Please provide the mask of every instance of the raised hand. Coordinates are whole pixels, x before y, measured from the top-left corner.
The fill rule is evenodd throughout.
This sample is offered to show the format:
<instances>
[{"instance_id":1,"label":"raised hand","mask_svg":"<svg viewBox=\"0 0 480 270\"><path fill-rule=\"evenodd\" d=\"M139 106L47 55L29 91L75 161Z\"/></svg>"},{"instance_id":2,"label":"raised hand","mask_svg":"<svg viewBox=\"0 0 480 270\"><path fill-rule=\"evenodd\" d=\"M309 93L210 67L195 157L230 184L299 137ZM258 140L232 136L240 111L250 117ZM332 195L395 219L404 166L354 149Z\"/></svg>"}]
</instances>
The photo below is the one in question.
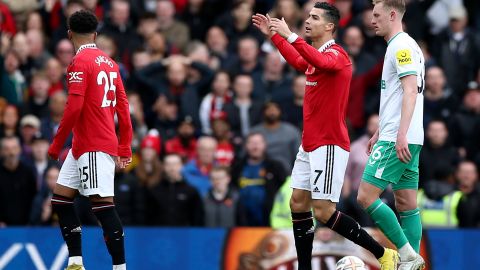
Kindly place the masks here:
<instances>
[{"instance_id":1,"label":"raised hand","mask_svg":"<svg viewBox=\"0 0 480 270\"><path fill-rule=\"evenodd\" d=\"M258 14L253 15L252 17L252 21L255 26L265 35L270 36L274 35L273 34L269 29L269 16L268 19L265 15L257 13Z\"/></svg>"},{"instance_id":2,"label":"raised hand","mask_svg":"<svg viewBox=\"0 0 480 270\"><path fill-rule=\"evenodd\" d=\"M272 18L270 19L269 28L270 30L276 32L280 35L285 38L288 38L292 33L289 28L286 22L283 17L281 20L277 18Z\"/></svg>"}]
</instances>

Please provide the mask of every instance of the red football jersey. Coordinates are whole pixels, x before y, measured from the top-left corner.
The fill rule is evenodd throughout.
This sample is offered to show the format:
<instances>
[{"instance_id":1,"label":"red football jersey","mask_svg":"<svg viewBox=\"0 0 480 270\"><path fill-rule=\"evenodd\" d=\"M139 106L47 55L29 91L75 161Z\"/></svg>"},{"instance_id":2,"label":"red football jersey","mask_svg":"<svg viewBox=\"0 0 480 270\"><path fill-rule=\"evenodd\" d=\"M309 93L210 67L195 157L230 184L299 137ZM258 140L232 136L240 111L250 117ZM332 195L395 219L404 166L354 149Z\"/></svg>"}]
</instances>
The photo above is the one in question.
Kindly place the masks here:
<instances>
[{"instance_id":1,"label":"red football jersey","mask_svg":"<svg viewBox=\"0 0 480 270\"><path fill-rule=\"evenodd\" d=\"M118 65L110 58L93 44L88 44L80 47L67 70L67 83L69 95L83 96L83 105L76 120L68 119L66 113L53 143L63 145L65 133L69 134L71 126L73 128L72 154L77 160L84 152L99 151L104 152L114 156L131 157L131 149L132 129L130 118L129 107L125 91L120 75ZM117 139L114 118L116 112L119 124L120 135ZM67 104L66 112L68 109L71 104Z\"/></svg>"},{"instance_id":2,"label":"red football jersey","mask_svg":"<svg viewBox=\"0 0 480 270\"><path fill-rule=\"evenodd\" d=\"M273 42L290 65L299 70L305 73L306 77L305 93L303 111L304 119L304 127L302 137L302 145L305 151L310 152L321 146L328 145L337 145L347 151L350 151L350 142L346 122L346 116L350 84L352 77L352 65L347 53L338 45L332 40L326 43L318 50L306 43L302 38L298 37L291 44L286 40L277 34L272 37Z\"/></svg>"}]
</instances>

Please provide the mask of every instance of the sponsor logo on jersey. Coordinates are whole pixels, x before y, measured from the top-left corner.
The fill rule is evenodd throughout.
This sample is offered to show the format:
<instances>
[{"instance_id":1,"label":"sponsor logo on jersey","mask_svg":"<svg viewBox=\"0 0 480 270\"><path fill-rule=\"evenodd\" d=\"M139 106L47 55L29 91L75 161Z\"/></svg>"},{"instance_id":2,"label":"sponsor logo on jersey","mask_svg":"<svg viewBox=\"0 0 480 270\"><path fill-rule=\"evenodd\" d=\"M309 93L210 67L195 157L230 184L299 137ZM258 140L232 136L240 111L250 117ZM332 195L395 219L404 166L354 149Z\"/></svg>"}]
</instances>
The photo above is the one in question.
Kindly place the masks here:
<instances>
[{"instance_id":1,"label":"sponsor logo on jersey","mask_svg":"<svg viewBox=\"0 0 480 270\"><path fill-rule=\"evenodd\" d=\"M99 55L101 56L97 56L96 60L95 58L95 63L99 66L103 63L107 64L109 67L113 68L113 62L109 59L107 57L103 56Z\"/></svg>"},{"instance_id":2,"label":"sponsor logo on jersey","mask_svg":"<svg viewBox=\"0 0 480 270\"><path fill-rule=\"evenodd\" d=\"M408 49L404 49L396 52L396 57L398 65L401 66L409 64L413 64L412 63L411 51Z\"/></svg>"},{"instance_id":3,"label":"sponsor logo on jersey","mask_svg":"<svg viewBox=\"0 0 480 270\"><path fill-rule=\"evenodd\" d=\"M329 52L334 53L337 57L339 53L337 50L333 49L327 49L326 48L325 53Z\"/></svg>"},{"instance_id":4,"label":"sponsor logo on jersey","mask_svg":"<svg viewBox=\"0 0 480 270\"><path fill-rule=\"evenodd\" d=\"M69 77L68 82L71 83L79 83L83 81L83 78L81 77L83 74L83 72L69 72Z\"/></svg>"},{"instance_id":5,"label":"sponsor logo on jersey","mask_svg":"<svg viewBox=\"0 0 480 270\"><path fill-rule=\"evenodd\" d=\"M310 81L306 81L306 85L309 86L316 86L317 84L317 82Z\"/></svg>"}]
</instances>

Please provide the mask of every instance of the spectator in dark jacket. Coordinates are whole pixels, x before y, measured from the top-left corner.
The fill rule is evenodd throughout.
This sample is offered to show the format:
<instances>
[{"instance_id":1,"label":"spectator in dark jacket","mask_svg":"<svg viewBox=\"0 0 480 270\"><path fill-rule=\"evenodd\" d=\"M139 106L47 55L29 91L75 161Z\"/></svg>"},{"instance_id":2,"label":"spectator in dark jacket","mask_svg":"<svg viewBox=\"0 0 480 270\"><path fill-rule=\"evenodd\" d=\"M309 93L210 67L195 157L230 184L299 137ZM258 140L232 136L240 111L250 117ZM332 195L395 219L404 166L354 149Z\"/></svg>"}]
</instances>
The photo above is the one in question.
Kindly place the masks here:
<instances>
[{"instance_id":1,"label":"spectator in dark jacket","mask_svg":"<svg viewBox=\"0 0 480 270\"><path fill-rule=\"evenodd\" d=\"M45 174L45 184L35 197L32 204L32 210L30 216L29 224L34 225L55 225L58 221L56 215L53 215L51 207L51 198L53 194L53 190L57 181L60 170L60 168L56 166L52 166L47 168Z\"/></svg>"},{"instance_id":2,"label":"spectator in dark jacket","mask_svg":"<svg viewBox=\"0 0 480 270\"><path fill-rule=\"evenodd\" d=\"M448 142L448 130L446 124L440 120L432 120L429 124L426 130L426 138L424 146L420 154L420 186L423 186L434 178L434 172L441 168L453 168L459 161L458 150Z\"/></svg>"},{"instance_id":3,"label":"spectator in dark jacket","mask_svg":"<svg viewBox=\"0 0 480 270\"><path fill-rule=\"evenodd\" d=\"M182 161L180 155L171 154L164 157L164 163L165 177L161 182L154 186L145 190L146 220L146 225L169 226L204 226L204 213L202 200L196 189L185 182L181 173L182 169Z\"/></svg>"},{"instance_id":4,"label":"spectator in dark jacket","mask_svg":"<svg viewBox=\"0 0 480 270\"><path fill-rule=\"evenodd\" d=\"M253 26L251 22L251 18L253 14L253 6L252 2L248 1L238 0L234 0L233 6L231 10L224 14L216 21L215 25L217 25L223 29L228 38L230 51L233 51L239 43L239 39L248 36L254 37L258 44L262 43L264 38L261 32Z\"/></svg>"},{"instance_id":5,"label":"spectator in dark jacket","mask_svg":"<svg viewBox=\"0 0 480 270\"><path fill-rule=\"evenodd\" d=\"M212 186L204 200L205 216L205 225L208 227L233 227L237 225L241 225L243 222L240 217L240 214L238 210L239 206L239 195L236 190L229 186L231 178L227 167L215 167L211 170L210 175Z\"/></svg>"},{"instance_id":6,"label":"spectator in dark jacket","mask_svg":"<svg viewBox=\"0 0 480 270\"><path fill-rule=\"evenodd\" d=\"M243 205L242 214L246 219L245 226L270 226L269 216L273 205L275 194L285 181L287 174L281 163L268 157L266 153L267 144L263 135L259 133L252 133L246 137L246 156L240 160L237 161L232 170L232 175L233 185L239 188L240 198L240 203Z\"/></svg>"},{"instance_id":7,"label":"spectator in dark jacket","mask_svg":"<svg viewBox=\"0 0 480 270\"><path fill-rule=\"evenodd\" d=\"M140 47L141 43L140 36L136 33L136 29L131 25L130 6L130 2L127 0L116 0L111 2L111 6L110 15L101 28L99 32L110 37L114 40L118 50L117 54L122 63L127 66L131 66L131 55L136 48Z\"/></svg>"},{"instance_id":8,"label":"spectator in dark jacket","mask_svg":"<svg viewBox=\"0 0 480 270\"><path fill-rule=\"evenodd\" d=\"M230 75L235 76L239 74L247 74L253 76L259 76L262 72L262 66L259 60L259 43L255 38L247 36L240 39L238 42L237 54L238 56L232 59L228 65L227 63L227 69Z\"/></svg>"},{"instance_id":9,"label":"spectator in dark jacket","mask_svg":"<svg viewBox=\"0 0 480 270\"><path fill-rule=\"evenodd\" d=\"M288 112L281 115L283 120L293 125L299 129L299 130L303 130L303 103L305 94L305 90L306 78L303 74L295 77L292 83L291 89L293 93L293 97L286 101L279 103L282 112Z\"/></svg>"},{"instance_id":10,"label":"spectator in dark jacket","mask_svg":"<svg viewBox=\"0 0 480 270\"><path fill-rule=\"evenodd\" d=\"M0 168L0 227L15 225L25 225L28 223L32 207L32 203L37 191L35 176L31 168L27 166L20 160L21 152L20 140L16 137L6 137L1 139L0 146L2 161Z\"/></svg>"},{"instance_id":11,"label":"spectator in dark jacket","mask_svg":"<svg viewBox=\"0 0 480 270\"><path fill-rule=\"evenodd\" d=\"M161 62L156 62L147 66L137 73L137 80L147 88L141 92L142 100L146 109L150 108L158 96L166 96L176 102L180 113L180 118L188 115L192 117L197 127L199 127L199 121L198 110L200 102L199 89L203 89L206 85L210 83L213 77L213 73L208 66L197 62L193 62L188 58L181 56L172 56ZM200 72L201 76L201 80L193 84L188 83L187 78L187 66L190 66ZM146 111L146 116L151 116L151 112ZM161 76L166 72L166 77ZM163 78L158 80L158 77Z\"/></svg>"},{"instance_id":12,"label":"spectator in dark jacket","mask_svg":"<svg viewBox=\"0 0 480 270\"><path fill-rule=\"evenodd\" d=\"M265 56L265 59L262 72L253 74L254 86L254 90L252 95L254 100L263 102L270 101L274 101L279 103L292 99L292 94L291 87L293 79L284 72L285 62L282 62L281 56L278 51L272 51Z\"/></svg>"},{"instance_id":13,"label":"spectator in dark jacket","mask_svg":"<svg viewBox=\"0 0 480 270\"><path fill-rule=\"evenodd\" d=\"M441 119L447 122L451 116L457 111L459 104L458 98L453 94L451 89L446 86L446 79L442 69L439 67L434 66L427 69L425 78L424 107L424 125L426 126L433 119Z\"/></svg>"},{"instance_id":14,"label":"spectator in dark jacket","mask_svg":"<svg viewBox=\"0 0 480 270\"><path fill-rule=\"evenodd\" d=\"M133 175L125 173L116 167L115 177L114 184L115 203L119 217L124 225L143 225L145 221L144 202L143 193L137 179Z\"/></svg>"},{"instance_id":15,"label":"spectator in dark jacket","mask_svg":"<svg viewBox=\"0 0 480 270\"><path fill-rule=\"evenodd\" d=\"M463 195L457 208L457 215L459 222L459 227L480 227L480 187L478 183L478 169L473 162L468 161L464 161L459 164L456 175L457 176L458 186L459 190L462 191Z\"/></svg>"},{"instance_id":16,"label":"spectator in dark jacket","mask_svg":"<svg viewBox=\"0 0 480 270\"><path fill-rule=\"evenodd\" d=\"M469 82L474 80L479 66L479 46L478 39L473 31L467 27L468 20L466 11L463 6L458 6L452 8L449 12L450 22L449 27L444 31L438 35L432 47L432 54L444 70L447 78L448 84L454 89L454 94L461 98Z\"/></svg>"},{"instance_id":17,"label":"spectator in dark jacket","mask_svg":"<svg viewBox=\"0 0 480 270\"><path fill-rule=\"evenodd\" d=\"M475 127L479 124L480 112L480 89L469 89L463 99L463 103L455 115L452 116L449 127L454 145L459 148L460 157L465 158L473 159L475 150L475 144L477 144L478 138L475 133Z\"/></svg>"},{"instance_id":18,"label":"spectator in dark jacket","mask_svg":"<svg viewBox=\"0 0 480 270\"><path fill-rule=\"evenodd\" d=\"M233 101L224 105L224 109L226 113L227 119L230 124L235 137L240 139L249 134L251 127L257 124L261 121L262 111L262 102L252 100L251 95L253 88L253 84L252 77L248 75L237 75L234 79L233 89L235 94Z\"/></svg>"}]
</instances>

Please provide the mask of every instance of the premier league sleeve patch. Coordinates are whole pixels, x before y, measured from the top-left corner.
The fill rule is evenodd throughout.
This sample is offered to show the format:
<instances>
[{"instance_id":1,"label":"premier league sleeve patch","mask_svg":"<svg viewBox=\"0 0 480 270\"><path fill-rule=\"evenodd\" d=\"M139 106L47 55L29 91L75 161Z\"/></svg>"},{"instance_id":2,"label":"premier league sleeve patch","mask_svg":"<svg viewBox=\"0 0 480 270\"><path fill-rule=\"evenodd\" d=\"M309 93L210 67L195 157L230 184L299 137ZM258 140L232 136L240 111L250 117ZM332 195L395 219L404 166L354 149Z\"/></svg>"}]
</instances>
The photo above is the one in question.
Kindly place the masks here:
<instances>
[{"instance_id":1,"label":"premier league sleeve patch","mask_svg":"<svg viewBox=\"0 0 480 270\"><path fill-rule=\"evenodd\" d=\"M399 50L396 52L396 56L397 64L400 66L406 65L408 64L412 64L412 62L411 51L408 49L401 49L403 50Z\"/></svg>"}]
</instances>

